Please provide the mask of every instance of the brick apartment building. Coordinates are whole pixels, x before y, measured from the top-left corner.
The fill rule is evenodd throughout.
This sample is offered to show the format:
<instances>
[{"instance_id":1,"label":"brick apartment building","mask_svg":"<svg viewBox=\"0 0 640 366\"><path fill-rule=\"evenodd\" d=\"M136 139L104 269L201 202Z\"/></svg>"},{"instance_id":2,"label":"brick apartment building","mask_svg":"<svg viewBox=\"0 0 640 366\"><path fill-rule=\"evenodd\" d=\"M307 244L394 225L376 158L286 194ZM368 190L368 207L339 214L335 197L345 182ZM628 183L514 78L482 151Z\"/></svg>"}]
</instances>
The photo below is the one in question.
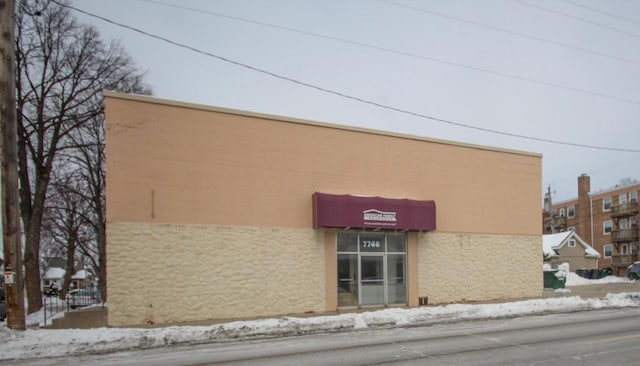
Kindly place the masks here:
<instances>
[{"instance_id":1,"label":"brick apartment building","mask_svg":"<svg viewBox=\"0 0 640 366\"><path fill-rule=\"evenodd\" d=\"M546 234L572 230L592 245L602 256L598 264L599 268L612 268L617 276L625 276L627 266L638 260L638 221L639 217L638 194L640 190L640 182L617 187L591 194L590 177L583 173L578 179L578 198L552 203L550 191L546 193L544 201L543 218L543 233Z\"/></svg>"}]
</instances>

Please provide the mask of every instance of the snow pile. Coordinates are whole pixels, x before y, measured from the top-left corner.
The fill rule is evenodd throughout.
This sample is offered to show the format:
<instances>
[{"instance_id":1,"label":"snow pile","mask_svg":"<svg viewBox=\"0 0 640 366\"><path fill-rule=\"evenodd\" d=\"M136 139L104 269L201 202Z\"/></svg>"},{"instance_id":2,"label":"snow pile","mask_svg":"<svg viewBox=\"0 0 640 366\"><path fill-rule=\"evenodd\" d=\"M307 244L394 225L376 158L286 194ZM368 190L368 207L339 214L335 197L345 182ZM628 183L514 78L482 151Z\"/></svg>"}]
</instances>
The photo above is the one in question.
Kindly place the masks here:
<instances>
[{"instance_id":1,"label":"snow pile","mask_svg":"<svg viewBox=\"0 0 640 366\"><path fill-rule=\"evenodd\" d=\"M565 286L576 286L589 285L613 283L631 283L636 282L625 277L618 277L611 275L598 279L589 279L581 277L574 272L570 272L569 265L568 263L563 263L554 269L550 264L545 262L543 265L543 271L557 271L556 277L560 279L564 277L566 279Z\"/></svg>"},{"instance_id":2,"label":"snow pile","mask_svg":"<svg viewBox=\"0 0 640 366\"><path fill-rule=\"evenodd\" d=\"M561 280L565 280L566 282L566 278L569 272L569 264L567 263L563 263L558 266L558 271L554 274L556 278L560 279Z\"/></svg>"},{"instance_id":3,"label":"snow pile","mask_svg":"<svg viewBox=\"0 0 640 366\"><path fill-rule=\"evenodd\" d=\"M617 283L631 283L636 282L623 277L609 276L599 279L587 279L580 276L573 272L568 272L566 279L566 286L573 286L592 285L596 284Z\"/></svg>"},{"instance_id":4,"label":"snow pile","mask_svg":"<svg viewBox=\"0 0 640 366\"><path fill-rule=\"evenodd\" d=\"M0 359L5 360L111 352L131 349L230 341L236 339L275 337L294 335L410 325L428 324L464 320L501 318L542 314L554 312L568 312L607 308L640 307L640 293L609 294L605 299L583 299L579 297L567 297L489 304L454 304L442 306L411 308L412 309L394 308L375 311L327 316L295 317L286 317L247 321L239 321L207 326L178 326L148 329L136 328L106 328L82 330L72 329L67 330L31 329L22 332L10 330L4 325L0 327Z\"/></svg>"}]
</instances>

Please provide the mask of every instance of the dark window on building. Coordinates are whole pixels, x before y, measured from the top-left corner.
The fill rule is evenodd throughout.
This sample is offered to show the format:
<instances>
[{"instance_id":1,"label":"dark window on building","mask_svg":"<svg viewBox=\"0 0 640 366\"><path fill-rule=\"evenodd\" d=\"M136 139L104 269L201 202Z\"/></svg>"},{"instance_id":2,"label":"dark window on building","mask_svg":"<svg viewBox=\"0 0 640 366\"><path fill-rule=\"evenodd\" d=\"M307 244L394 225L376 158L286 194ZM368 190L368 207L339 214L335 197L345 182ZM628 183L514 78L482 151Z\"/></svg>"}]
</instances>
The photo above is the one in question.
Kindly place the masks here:
<instances>
[{"instance_id":1,"label":"dark window on building","mask_svg":"<svg viewBox=\"0 0 640 366\"><path fill-rule=\"evenodd\" d=\"M613 247L611 244L607 244L603 246L604 252L604 256L605 258L609 258L612 256L613 252Z\"/></svg>"},{"instance_id":2,"label":"dark window on building","mask_svg":"<svg viewBox=\"0 0 640 366\"><path fill-rule=\"evenodd\" d=\"M337 235L337 252L358 252L358 236L357 232L339 232Z\"/></svg>"}]
</instances>

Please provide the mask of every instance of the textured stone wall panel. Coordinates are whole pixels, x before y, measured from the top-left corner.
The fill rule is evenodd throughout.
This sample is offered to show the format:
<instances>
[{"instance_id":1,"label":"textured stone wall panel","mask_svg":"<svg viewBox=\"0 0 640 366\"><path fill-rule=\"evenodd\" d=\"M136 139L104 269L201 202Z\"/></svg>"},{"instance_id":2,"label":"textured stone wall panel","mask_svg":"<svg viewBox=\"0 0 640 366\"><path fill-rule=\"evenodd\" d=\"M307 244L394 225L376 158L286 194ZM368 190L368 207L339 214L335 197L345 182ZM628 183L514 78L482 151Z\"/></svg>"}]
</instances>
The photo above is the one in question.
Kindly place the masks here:
<instances>
[{"instance_id":1,"label":"textured stone wall panel","mask_svg":"<svg viewBox=\"0 0 640 366\"><path fill-rule=\"evenodd\" d=\"M309 229L150 224L126 223L108 223L108 295L109 325L113 326L198 321L213 319L243 318L310 311L323 311L325 302L325 272L324 239L322 232Z\"/></svg>"},{"instance_id":2,"label":"textured stone wall panel","mask_svg":"<svg viewBox=\"0 0 640 366\"><path fill-rule=\"evenodd\" d=\"M419 296L428 296L430 304L441 303L525 298L541 296L543 290L542 257L542 236L522 236L462 234L430 232L419 236Z\"/></svg>"}]
</instances>

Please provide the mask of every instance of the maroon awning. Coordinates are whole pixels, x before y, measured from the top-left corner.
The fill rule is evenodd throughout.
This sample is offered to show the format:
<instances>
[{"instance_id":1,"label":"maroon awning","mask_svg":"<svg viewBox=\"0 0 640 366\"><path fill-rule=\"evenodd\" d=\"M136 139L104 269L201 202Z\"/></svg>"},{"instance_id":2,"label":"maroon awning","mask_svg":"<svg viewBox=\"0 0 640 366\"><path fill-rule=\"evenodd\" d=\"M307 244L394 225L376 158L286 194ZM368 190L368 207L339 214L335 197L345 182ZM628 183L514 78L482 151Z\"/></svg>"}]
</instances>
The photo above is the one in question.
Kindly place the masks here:
<instances>
[{"instance_id":1,"label":"maroon awning","mask_svg":"<svg viewBox=\"0 0 640 366\"><path fill-rule=\"evenodd\" d=\"M436 230L435 202L404 199L395 199L376 197L368 197L348 195L339 195L325 194L315 192L313 196L313 222L314 228L324 227L335 228L357 228L411 230Z\"/></svg>"}]
</instances>

